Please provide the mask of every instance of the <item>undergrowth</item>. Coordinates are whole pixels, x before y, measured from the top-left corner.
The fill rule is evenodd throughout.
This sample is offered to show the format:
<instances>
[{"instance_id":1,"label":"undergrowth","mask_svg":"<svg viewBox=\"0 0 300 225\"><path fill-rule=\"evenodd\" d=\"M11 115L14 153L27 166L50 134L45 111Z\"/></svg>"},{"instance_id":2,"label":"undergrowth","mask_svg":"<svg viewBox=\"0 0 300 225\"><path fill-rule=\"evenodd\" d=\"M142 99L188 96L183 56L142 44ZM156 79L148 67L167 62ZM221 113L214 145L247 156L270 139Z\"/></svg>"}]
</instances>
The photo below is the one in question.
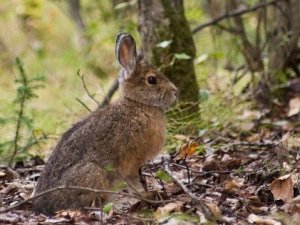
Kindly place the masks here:
<instances>
[{"instance_id":1,"label":"undergrowth","mask_svg":"<svg viewBox=\"0 0 300 225\"><path fill-rule=\"evenodd\" d=\"M16 58L16 64L18 71L18 76L15 82L17 84L16 95L15 99L13 100L14 112L10 117L5 117L0 118L0 125L4 130L13 123L14 127L14 136L5 140L1 140L0 145L0 151L1 159L6 162L10 165L16 161L22 160L25 158L30 157L30 149L44 141L47 137L42 130L38 130L34 128L34 118L28 114L28 104L34 99L38 97L35 92L38 89L44 87L44 77L39 74L35 76L31 77L27 74L24 68L23 62L18 58Z\"/></svg>"}]
</instances>

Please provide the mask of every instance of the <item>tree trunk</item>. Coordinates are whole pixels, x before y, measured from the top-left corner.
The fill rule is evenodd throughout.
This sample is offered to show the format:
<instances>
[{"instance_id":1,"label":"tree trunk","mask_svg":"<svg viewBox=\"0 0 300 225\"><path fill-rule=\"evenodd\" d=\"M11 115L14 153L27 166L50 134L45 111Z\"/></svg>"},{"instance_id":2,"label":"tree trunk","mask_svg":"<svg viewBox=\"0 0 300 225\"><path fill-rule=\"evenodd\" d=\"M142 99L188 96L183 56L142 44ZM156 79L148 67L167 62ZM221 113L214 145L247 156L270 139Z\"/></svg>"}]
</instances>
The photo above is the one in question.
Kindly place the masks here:
<instances>
[{"instance_id":1,"label":"tree trunk","mask_svg":"<svg viewBox=\"0 0 300 225\"><path fill-rule=\"evenodd\" d=\"M192 103L191 111L195 112L199 110L198 105L198 86L195 73L193 61L195 54L195 46L193 41L192 34L184 14L183 0L158 0L148 1L138 0L138 15L139 31L141 35L142 43L142 52L143 60L156 66L178 87L180 92L179 101L182 103ZM164 41L173 41L167 46L158 47L157 45Z\"/></svg>"},{"instance_id":2,"label":"tree trunk","mask_svg":"<svg viewBox=\"0 0 300 225\"><path fill-rule=\"evenodd\" d=\"M298 48L298 44L300 36L300 0L286 0L278 3L277 6L272 8L270 19L270 31L269 29L270 36L270 40L268 52L269 58L269 72L271 77L269 79L271 84L280 82L279 74L286 68L289 67L293 67L293 65L290 65L290 61L293 61L294 57L294 53L296 53Z\"/></svg>"}]
</instances>

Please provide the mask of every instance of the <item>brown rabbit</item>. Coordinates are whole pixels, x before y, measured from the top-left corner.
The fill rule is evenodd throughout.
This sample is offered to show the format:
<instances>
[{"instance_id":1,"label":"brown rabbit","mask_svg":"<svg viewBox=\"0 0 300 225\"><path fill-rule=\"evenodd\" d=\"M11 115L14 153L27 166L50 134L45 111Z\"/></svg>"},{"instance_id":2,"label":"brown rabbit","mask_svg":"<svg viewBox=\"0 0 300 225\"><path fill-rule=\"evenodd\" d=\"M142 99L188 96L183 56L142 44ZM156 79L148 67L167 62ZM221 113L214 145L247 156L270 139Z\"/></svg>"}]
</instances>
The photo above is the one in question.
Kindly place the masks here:
<instances>
[{"instance_id":1,"label":"brown rabbit","mask_svg":"<svg viewBox=\"0 0 300 225\"><path fill-rule=\"evenodd\" d=\"M122 95L120 99L104 108L100 108L81 121L77 123L64 134L49 159L42 174L37 183L35 194L43 192L49 189L64 185L72 185L100 189L114 189L122 176L131 185L141 190L139 179L138 170L142 164L156 155L161 151L164 145L166 136L166 121L164 111L175 102L177 89L166 77L151 66L138 64L136 57L136 47L134 39L128 34L122 33L117 36L115 53L122 70L119 80ZM56 210L67 209L80 209L91 206L94 201L100 197L106 199L106 195L98 196L89 192L74 190L59 190L37 198L35 202L35 213L53 214Z\"/></svg>"}]
</instances>

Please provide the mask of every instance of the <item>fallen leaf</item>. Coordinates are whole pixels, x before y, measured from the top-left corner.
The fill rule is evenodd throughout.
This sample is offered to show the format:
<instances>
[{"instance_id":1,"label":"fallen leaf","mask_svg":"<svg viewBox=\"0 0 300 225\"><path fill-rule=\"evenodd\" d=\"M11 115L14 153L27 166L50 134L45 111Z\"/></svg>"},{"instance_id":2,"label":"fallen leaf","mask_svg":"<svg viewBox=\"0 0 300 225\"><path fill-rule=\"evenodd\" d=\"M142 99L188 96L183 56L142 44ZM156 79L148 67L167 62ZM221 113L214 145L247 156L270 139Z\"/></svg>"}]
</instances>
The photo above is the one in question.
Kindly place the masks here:
<instances>
[{"instance_id":1,"label":"fallen leaf","mask_svg":"<svg viewBox=\"0 0 300 225\"><path fill-rule=\"evenodd\" d=\"M287 175L279 177L270 184L270 189L273 195L275 200L280 200L280 199L285 202L289 202L292 200L293 196L293 182L291 176L291 174L287 174Z\"/></svg>"},{"instance_id":2,"label":"fallen leaf","mask_svg":"<svg viewBox=\"0 0 300 225\"><path fill-rule=\"evenodd\" d=\"M108 214L113 207L113 203L109 202L111 203L107 203L103 208L103 212L107 214Z\"/></svg>"},{"instance_id":3,"label":"fallen leaf","mask_svg":"<svg viewBox=\"0 0 300 225\"><path fill-rule=\"evenodd\" d=\"M166 217L171 213L176 212L180 212L182 208L183 204L182 202L172 202L174 203L169 203L162 207L159 207L154 214L155 218L158 220L159 220Z\"/></svg>"},{"instance_id":4,"label":"fallen leaf","mask_svg":"<svg viewBox=\"0 0 300 225\"><path fill-rule=\"evenodd\" d=\"M191 156L195 154L197 148L200 144L198 142L192 141L187 144L182 145L181 149L180 147L179 155L178 157L182 159L186 158L187 156Z\"/></svg>"},{"instance_id":5,"label":"fallen leaf","mask_svg":"<svg viewBox=\"0 0 300 225\"><path fill-rule=\"evenodd\" d=\"M238 119L243 120L256 120L260 119L262 115L260 111L254 110L250 111L252 110L244 110L242 115L238 117Z\"/></svg>"},{"instance_id":6,"label":"fallen leaf","mask_svg":"<svg viewBox=\"0 0 300 225\"><path fill-rule=\"evenodd\" d=\"M9 212L5 214L0 214L0 222L14 224L18 222L20 218L19 215L12 213Z\"/></svg>"},{"instance_id":7,"label":"fallen leaf","mask_svg":"<svg viewBox=\"0 0 300 225\"><path fill-rule=\"evenodd\" d=\"M3 177L7 176L5 175L7 174L1 171L0 172L0 178Z\"/></svg>"},{"instance_id":8,"label":"fallen leaf","mask_svg":"<svg viewBox=\"0 0 300 225\"><path fill-rule=\"evenodd\" d=\"M242 179L240 180L231 179L229 180L225 183L225 190L231 193L236 192L236 190L237 190L243 186L244 179L243 181Z\"/></svg>"},{"instance_id":9,"label":"fallen leaf","mask_svg":"<svg viewBox=\"0 0 300 225\"><path fill-rule=\"evenodd\" d=\"M289 104L289 109L288 116L290 117L295 115L299 113L300 111L300 96L296 96L298 97L293 97L295 98L290 99Z\"/></svg>"},{"instance_id":10,"label":"fallen leaf","mask_svg":"<svg viewBox=\"0 0 300 225\"><path fill-rule=\"evenodd\" d=\"M163 170L161 169L157 171L155 175L155 177L161 179L163 181L168 182L166 183L173 181L172 177L166 172Z\"/></svg>"},{"instance_id":11,"label":"fallen leaf","mask_svg":"<svg viewBox=\"0 0 300 225\"><path fill-rule=\"evenodd\" d=\"M72 220L71 219L61 218L49 218L43 222L46 224L63 224L68 223Z\"/></svg>"},{"instance_id":12,"label":"fallen leaf","mask_svg":"<svg viewBox=\"0 0 300 225\"><path fill-rule=\"evenodd\" d=\"M207 203L205 204L210 210L215 219L221 219L222 217L221 211L219 207L215 204L211 202L212 203Z\"/></svg>"},{"instance_id":13,"label":"fallen leaf","mask_svg":"<svg viewBox=\"0 0 300 225\"><path fill-rule=\"evenodd\" d=\"M188 137L184 135L179 134L175 134L177 135L174 135L174 138L180 141L184 141L187 140Z\"/></svg>"},{"instance_id":14,"label":"fallen leaf","mask_svg":"<svg viewBox=\"0 0 300 225\"><path fill-rule=\"evenodd\" d=\"M300 137L298 136L292 135L289 133L285 134L282 138L282 143L284 147L288 150L295 150L300 149Z\"/></svg>"},{"instance_id":15,"label":"fallen leaf","mask_svg":"<svg viewBox=\"0 0 300 225\"><path fill-rule=\"evenodd\" d=\"M282 223L274 220L268 217L264 216L259 216L254 214L250 214L248 217L248 221L251 223L254 223L260 225L282 225Z\"/></svg>"}]
</instances>

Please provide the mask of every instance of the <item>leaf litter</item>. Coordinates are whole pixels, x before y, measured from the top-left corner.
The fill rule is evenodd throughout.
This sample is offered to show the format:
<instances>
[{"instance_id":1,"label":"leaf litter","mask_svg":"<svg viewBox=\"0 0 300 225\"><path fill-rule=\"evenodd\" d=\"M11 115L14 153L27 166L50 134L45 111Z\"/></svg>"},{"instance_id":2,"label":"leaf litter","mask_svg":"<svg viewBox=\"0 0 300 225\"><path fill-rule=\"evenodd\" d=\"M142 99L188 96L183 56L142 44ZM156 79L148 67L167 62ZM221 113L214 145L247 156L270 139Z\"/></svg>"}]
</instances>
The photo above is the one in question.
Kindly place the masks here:
<instances>
[{"instance_id":1,"label":"leaf litter","mask_svg":"<svg viewBox=\"0 0 300 225\"><path fill-rule=\"evenodd\" d=\"M163 154L143 167L141 175L152 198L162 203L147 203L138 199L128 200L124 197L119 197L125 205L109 204L102 209L92 208L85 212L65 210L58 212L53 218L42 215L35 215L31 210L33 205L29 203L4 213L0 213L0 224L83 224L185 224L189 225L194 224L262 224L271 225L300 224L300 185L299 181L300 159L300 129L298 107L297 100L291 103L288 111L276 120L271 120L256 111L248 111L243 113L242 118L250 123L245 132L241 132L241 127L231 127L219 132L208 132L198 137L175 136L182 142L175 153ZM39 159L32 159L28 162L18 163L13 169L5 166L0 166L0 210L16 204L31 197L36 182L43 168L44 163ZM168 167L172 176L165 170L166 164ZM210 216L208 218L205 208L209 211Z\"/></svg>"}]
</instances>

